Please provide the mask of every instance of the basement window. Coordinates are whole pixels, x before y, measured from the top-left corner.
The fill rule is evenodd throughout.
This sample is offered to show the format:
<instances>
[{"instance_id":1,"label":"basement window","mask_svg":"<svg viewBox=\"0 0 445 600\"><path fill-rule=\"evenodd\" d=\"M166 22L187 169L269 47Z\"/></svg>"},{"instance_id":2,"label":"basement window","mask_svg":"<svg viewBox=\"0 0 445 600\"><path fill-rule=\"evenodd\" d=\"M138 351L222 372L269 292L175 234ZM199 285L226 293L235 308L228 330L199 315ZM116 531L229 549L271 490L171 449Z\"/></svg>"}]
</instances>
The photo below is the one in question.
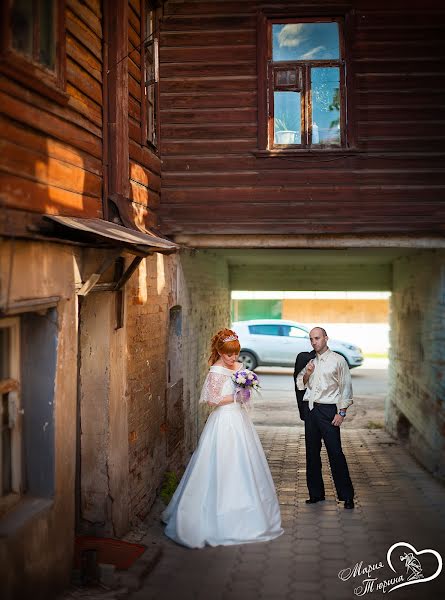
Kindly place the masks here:
<instances>
[{"instance_id":1,"label":"basement window","mask_svg":"<svg viewBox=\"0 0 445 600\"><path fill-rule=\"evenodd\" d=\"M263 126L266 131L264 137L268 149L282 148L299 149L324 149L341 148L346 144L345 125L345 67L343 54L342 23L339 19L267 19L266 24L267 45L266 72L261 76L266 78L265 93L267 97Z\"/></svg>"}]
</instances>

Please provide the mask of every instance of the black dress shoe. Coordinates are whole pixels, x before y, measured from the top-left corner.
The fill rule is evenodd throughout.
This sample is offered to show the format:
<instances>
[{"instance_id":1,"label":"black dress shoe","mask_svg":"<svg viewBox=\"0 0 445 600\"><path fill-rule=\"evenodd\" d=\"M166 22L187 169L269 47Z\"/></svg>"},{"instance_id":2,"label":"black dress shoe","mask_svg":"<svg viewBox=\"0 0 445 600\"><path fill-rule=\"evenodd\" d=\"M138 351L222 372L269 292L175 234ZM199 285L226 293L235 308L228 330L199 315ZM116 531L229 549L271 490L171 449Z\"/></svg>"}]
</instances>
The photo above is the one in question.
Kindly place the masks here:
<instances>
[{"instance_id":1,"label":"black dress shoe","mask_svg":"<svg viewBox=\"0 0 445 600\"><path fill-rule=\"evenodd\" d=\"M353 509L355 505L353 499L348 499L350 500L345 500L344 504L344 508L347 509Z\"/></svg>"},{"instance_id":2,"label":"black dress shoe","mask_svg":"<svg viewBox=\"0 0 445 600\"><path fill-rule=\"evenodd\" d=\"M320 501L324 501L325 500L325 496L321 496L323 497L311 497L307 500L305 501L307 505L308 504L312 504L316 503Z\"/></svg>"}]
</instances>

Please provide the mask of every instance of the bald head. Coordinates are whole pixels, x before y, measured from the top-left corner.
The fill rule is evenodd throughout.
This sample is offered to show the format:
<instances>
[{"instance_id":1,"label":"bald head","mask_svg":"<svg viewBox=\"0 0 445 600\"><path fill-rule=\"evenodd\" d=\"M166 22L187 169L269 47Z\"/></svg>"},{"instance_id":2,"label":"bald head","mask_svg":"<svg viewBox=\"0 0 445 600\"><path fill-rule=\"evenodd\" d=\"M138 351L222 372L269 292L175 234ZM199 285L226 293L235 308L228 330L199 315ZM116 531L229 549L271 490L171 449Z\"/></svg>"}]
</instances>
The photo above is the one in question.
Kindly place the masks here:
<instances>
[{"instance_id":1,"label":"bald head","mask_svg":"<svg viewBox=\"0 0 445 600\"><path fill-rule=\"evenodd\" d=\"M311 330L310 334L312 334L312 332L319 331L324 337L328 337L327 334L326 330L324 328L320 327L317 326Z\"/></svg>"},{"instance_id":2,"label":"bald head","mask_svg":"<svg viewBox=\"0 0 445 600\"><path fill-rule=\"evenodd\" d=\"M327 349L328 336L325 329L320 327L316 327L311 330L309 335L311 344L314 350L319 354L324 353Z\"/></svg>"}]
</instances>

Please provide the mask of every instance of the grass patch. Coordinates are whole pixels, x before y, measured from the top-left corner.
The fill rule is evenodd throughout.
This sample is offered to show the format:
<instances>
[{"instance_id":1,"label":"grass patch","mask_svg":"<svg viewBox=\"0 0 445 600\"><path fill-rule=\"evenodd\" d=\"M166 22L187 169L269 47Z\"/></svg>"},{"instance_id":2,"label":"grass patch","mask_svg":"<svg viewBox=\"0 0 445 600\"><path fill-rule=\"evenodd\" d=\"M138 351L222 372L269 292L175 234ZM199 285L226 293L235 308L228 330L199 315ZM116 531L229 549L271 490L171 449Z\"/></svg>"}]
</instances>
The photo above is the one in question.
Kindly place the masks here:
<instances>
[{"instance_id":1,"label":"grass patch","mask_svg":"<svg viewBox=\"0 0 445 600\"><path fill-rule=\"evenodd\" d=\"M166 471L164 474L160 495L163 502L168 505L179 483L179 477L175 471Z\"/></svg>"},{"instance_id":2,"label":"grass patch","mask_svg":"<svg viewBox=\"0 0 445 600\"><path fill-rule=\"evenodd\" d=\"M371 429L383 429L384 427L385 426L381 423L372 421L369 421L366 426L366 428Z\"/></svg>"}]
</instances>

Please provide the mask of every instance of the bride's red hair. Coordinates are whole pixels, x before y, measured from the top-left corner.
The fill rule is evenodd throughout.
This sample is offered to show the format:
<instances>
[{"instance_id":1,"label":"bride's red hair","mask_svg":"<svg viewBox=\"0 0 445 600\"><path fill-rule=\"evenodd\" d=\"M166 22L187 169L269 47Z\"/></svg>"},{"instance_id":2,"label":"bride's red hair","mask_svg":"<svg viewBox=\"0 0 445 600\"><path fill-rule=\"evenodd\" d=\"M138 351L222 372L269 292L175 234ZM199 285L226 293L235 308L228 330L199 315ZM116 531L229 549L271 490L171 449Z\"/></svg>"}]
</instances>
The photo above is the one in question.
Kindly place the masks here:
<instances>
[{"instance_id":1,"label":"bride's red hair","mask_svg":"<svg viewBox=\"0 0 445 600\"><path fill-rule=\"evenodd\" d=\"M234 331L226 328L223 328L214 335L211 340L211 354L208 360L210 366L214 364L219 358L219 354L229 354L234 353L239 354L241 348L238 339L225 342L223 340L231 336L237 335Z\"/></svg>"}]
</instances>

